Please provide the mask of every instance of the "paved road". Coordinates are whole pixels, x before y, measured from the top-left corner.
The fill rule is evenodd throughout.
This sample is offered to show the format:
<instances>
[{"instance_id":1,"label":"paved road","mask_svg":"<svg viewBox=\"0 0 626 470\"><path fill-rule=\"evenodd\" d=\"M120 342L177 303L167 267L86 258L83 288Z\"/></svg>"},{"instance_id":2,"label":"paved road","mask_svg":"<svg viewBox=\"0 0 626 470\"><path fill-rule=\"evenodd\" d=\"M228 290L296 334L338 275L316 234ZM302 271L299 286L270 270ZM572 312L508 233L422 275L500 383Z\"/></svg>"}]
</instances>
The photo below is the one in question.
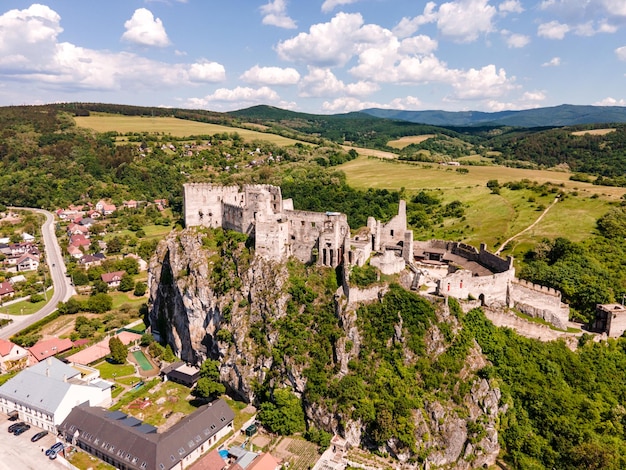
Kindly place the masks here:
<instances>
[{"instance_id":1,"label":"paved road","mask_svg":"<svg viewBox=\"0 0 626 470\"><path fill-rule=\"evenodd\" d=\"M30 210L44 215L46 219L42 227L42 236L45 247L45 257L54 286L54 293L48 303L37 312L31 315L25 316L13 317L14 322L0 330L0 338L7 339L14 334L55 311L59 302L68 300L75 292L74 288L71 284L71 279L65 275L66 270L62 254L55 232L55 223L54 216L51 212L41 209L19 208L14 209Z\"/></svg>"}]
</instances>

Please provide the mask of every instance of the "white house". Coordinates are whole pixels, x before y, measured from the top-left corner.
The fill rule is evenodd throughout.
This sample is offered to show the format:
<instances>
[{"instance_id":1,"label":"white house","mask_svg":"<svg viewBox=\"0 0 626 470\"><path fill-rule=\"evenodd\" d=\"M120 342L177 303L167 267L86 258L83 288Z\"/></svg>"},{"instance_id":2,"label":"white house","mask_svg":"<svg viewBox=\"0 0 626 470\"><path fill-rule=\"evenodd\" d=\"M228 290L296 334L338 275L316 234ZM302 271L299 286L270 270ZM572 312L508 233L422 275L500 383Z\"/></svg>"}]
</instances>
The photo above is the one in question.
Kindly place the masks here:
<instances>
[{"instance_id":1,"label":"white house","mask_svg":"<svg viewBox=\"0 0 626 470\"><path fill-rule=\"evenodd\" d=\"M15 410L18 411L20 420L43 429L56 433L56 428L69 414L74 407L87 402L92 406L111 406L111 383L94 377L100 377L92 368L70 366L55 358L51 357L22 371L0 387L0 411L7 414Z\"/></svg>"},{"instance_id":2,"label":"white house","mask_svg":"<svg viewBox=\"0 0 626 470\"><path fill-rule=\"evenodd\" d=\"M22 369L28 365L28 351L24 348L9 341L4 339L0 339L0 373L4 373L15 370Z\"/></svg>"}]
</instances>

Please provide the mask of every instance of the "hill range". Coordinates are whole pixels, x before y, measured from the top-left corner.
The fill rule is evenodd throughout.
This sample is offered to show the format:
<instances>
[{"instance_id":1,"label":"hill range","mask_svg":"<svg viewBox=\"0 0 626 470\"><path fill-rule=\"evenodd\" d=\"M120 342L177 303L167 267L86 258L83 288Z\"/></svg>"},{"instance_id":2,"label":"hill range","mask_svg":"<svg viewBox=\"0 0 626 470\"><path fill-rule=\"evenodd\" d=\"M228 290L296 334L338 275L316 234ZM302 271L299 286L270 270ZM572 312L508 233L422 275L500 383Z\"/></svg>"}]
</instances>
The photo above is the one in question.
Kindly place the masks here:
<instances>
[{"instance_id":1,"label":"hill range","mask_svg":"<svg viewBox=\"0 0 626 470\"><path fill-rule=\"evenodd\" d=\"M564 104L564 105L515 111L510 110L497 112L466 111L452 112L438 110L410 111L373 108L362 110L363 113L382 118L400 120L416 123L440 126L503 126L526 127L553 127L586 124L603 123L617 123L626 122L626 107L612 106L572 105Z\"/></svg>"}]
</instances>

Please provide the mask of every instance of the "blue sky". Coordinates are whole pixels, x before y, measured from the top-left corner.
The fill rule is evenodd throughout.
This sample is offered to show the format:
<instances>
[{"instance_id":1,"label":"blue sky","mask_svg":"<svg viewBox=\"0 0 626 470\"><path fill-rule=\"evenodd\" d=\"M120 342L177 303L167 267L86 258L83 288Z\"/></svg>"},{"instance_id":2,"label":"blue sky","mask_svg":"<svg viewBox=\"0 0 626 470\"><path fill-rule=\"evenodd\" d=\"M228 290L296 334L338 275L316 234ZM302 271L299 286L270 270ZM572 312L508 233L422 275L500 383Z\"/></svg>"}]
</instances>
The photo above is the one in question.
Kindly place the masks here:
<instances>
[{"instance_id":1,"label":"blue sky","mask_svg":"<svg viewBox=\"0 0 626 470\"><path fill-rule=\"evenodd\" d=\"M17 0L3 0L0 6L0 105L40 104L54 102L85 101L230 111L262 103L303 112L330 114L375 107L414 110L434 109L495 111L567 104L626 105L626 0L288 0L44 0L40 3Z\"/></svg>"}]
</instances>

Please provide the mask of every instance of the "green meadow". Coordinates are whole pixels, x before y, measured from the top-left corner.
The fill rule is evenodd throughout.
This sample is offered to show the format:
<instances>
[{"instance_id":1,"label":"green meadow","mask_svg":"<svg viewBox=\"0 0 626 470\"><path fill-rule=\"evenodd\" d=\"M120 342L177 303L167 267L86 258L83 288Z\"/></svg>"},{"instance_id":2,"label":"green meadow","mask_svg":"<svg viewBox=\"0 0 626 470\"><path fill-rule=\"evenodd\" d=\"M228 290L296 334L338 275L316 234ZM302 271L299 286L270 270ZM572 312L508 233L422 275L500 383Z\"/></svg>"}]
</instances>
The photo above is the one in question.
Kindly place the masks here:
<instances>
[{"instance_id":1,"label":"green meadow","mask_svg":"<svg viewBox=\"0 0 626 470\"><path fill-rule=\"evenodd\" d=\"M550 183L558 186L558 190L564 193L563 199L553 206L539 224L510 243L505 253L520 254L542 238L554 238L562 235L576 242L584 239L594 232L596 220L626 192L625 188L599 186L569 180L570 172L520 169L497 166L462 166L468 173L459 172L456 167L433 164L415 164L372 158L360 157L339 167L346 174L348 183L355 188L363 189L372 188L396 190L405 189L408 198L422 190L432 191L444 204L457 200L465 204L465 216L461 219L448 219L443 223L429 229L414 232L416 239L438 238L464 241L474 245L486 243L490 249L497 249L502 242L531 225L554 200L556 195L552 192L539 193L528 189L514 190L502 188L499 194L494 194L486 187L487 181L495 179L501 184L524 179L535 181L539 184Z\"/></svg>"},{"instance_id":2,"label":"green meadow","mask_svg":"<svg viewBox=\"0 0 626 470\"><path fill-rule=\"evenodd\" d=\"M93 113L89 116L78 116L74 118L78 127L91 129L97 132L117 132L121 134L146 132L152 134L170 135L174 137L188 137L194 135L213 135L219 133L238 133L245 141L262 140L282 146L293 145L299 141L272 134L247 129L237 128L214 124L198 122L170 117L155 117L129 116L101 113ZM124 136L119 136L116 142L124 142Z\"/></svg>"}]
</instances>

